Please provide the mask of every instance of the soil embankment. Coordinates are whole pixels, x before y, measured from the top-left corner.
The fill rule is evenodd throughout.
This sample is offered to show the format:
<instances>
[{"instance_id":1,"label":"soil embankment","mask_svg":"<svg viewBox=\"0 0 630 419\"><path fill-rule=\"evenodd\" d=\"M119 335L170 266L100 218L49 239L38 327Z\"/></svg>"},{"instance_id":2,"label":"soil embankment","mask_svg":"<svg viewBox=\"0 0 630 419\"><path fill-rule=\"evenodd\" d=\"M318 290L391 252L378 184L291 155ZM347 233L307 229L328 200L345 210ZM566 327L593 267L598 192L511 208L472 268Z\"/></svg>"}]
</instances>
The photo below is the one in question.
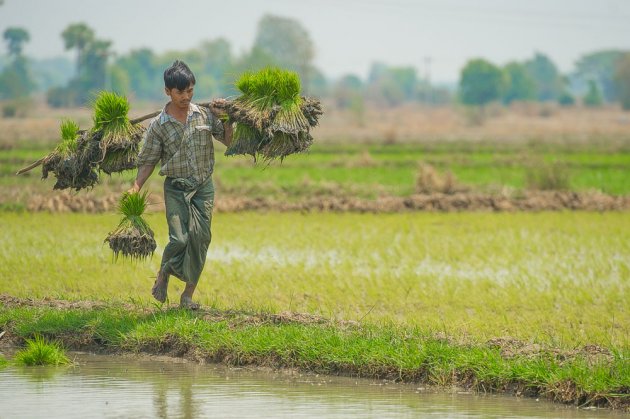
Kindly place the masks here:
<instances>
[{"instance_id":1,"label":"soil embankment","mask_svg":"<svg viewBox=\"0 0 630 419\"><path fill-rule=\"evenodd\" d=\"M630 196L616 196L595 192L541 191L528 191L514 196L487 194L473 192L417 194L405 197L391 196L371 200L352 197L318 196L310 198L290 201L270 198L252 198L232 196L221 196L216 199L215 210L221 212L258 211L282 211L355 212L386 213L418 211L444 212L475 211L513 212L518 211L557 211L570 210L593 211L630 211ZM70 212L101 213L116 210L120 194L114 193L102 196L62 192L54 195L35 195L29 198L26 207L27 211ZM150 209L154 211L163 210L163 199L157 194L150 197L151 202Z\"/></svg>"}]
</instances>

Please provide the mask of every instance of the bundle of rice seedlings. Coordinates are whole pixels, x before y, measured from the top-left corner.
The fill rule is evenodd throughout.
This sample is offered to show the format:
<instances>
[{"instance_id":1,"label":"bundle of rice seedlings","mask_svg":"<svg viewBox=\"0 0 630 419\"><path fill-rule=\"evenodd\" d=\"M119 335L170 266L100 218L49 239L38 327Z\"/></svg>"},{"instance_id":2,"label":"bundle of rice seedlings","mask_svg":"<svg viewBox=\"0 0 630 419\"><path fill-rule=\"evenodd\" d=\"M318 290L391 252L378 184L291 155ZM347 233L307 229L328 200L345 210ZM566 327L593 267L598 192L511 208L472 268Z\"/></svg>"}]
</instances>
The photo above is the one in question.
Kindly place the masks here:
<instances>
[{"instance_id":1,"label":"bundle of rice seedlings","mask_svg":"<svg viewBox=\"0 0 630 419\"><path fill-rule=\"evenodd\" d=\"M97 160L99 168L107 174L129 170L135 168L141 139L144 129L141 125L133 125L128 117L130 105L126 98L113 92L101 91L93 104L93 120L94 124L92 130L93 142L92 147L88 147L89 159L95 158L95 143L98 143L101 154L101 158Z\"/></svg>"},{"instance_id":2,"label":"bundle of rice seedlings","mask_svg":"<svg viewBox=\"0 0 630 419\"><path fill-rule=\"evenodd\" d=\"M116 229L108 234L105 240L114 253L114 257L116 260L121 253L123 257L128 257L132 259L144 259L153 254L156 248L156 244L153 232L142 216L146 208L147 200L147 191L143 193L124 193L119 203L118 208L123 217Z\"/></svg>"},{"instance_id":3,"label":"bundle of rice seedlings","mask_svg":"<svg viewBox=\"0 0 630 419\"><path fill-rule=\"evenodd\" d=\"M56 189L65 189L70 188L78 190L91 187L98 182L98 176L94 169L93 165L83 160L81 156L81 148L84 141L85 133L82 135L76 122L69 120L62 120L60 128L61 140L53 152L46 156L42 164L42 178L47 178L49 172L53 172L57 180L53 188Z\"/></svg>"},{"instance_id":4,"label":"bundle of rice seedlings","mask_svg":"<svg viewBox=\"0 0 630 419\"><path fill-rule=\"evenodd\" d=\"M310 127L315 126L321 113L321 105L314 99L301 98L300 93L301 85L299 76L294 72L271 67L257 72L246 72L234 84L243 94L225 106L226 112L236 125L232 143L225 153L226 155L243 154L250 154L254 156L261 156L266 160L278 158L282 159L287 155L304 151L312 144L312 137L309 132Z\"/></svg>"}]
</instances>

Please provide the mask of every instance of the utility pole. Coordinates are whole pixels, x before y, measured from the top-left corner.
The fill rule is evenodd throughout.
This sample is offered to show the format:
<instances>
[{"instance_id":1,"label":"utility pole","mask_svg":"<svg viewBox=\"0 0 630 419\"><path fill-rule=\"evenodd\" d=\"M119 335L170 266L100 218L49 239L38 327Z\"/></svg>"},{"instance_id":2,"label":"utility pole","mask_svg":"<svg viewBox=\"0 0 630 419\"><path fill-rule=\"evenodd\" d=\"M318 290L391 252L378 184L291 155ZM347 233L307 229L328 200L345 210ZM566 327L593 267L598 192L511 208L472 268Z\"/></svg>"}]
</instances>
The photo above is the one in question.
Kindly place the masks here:
<instances>
[{"instance_id":1,"label":"utility pole","mask_svg":"<svg viewBox=\"0 0 630 419\"><path fill-rule=\"evenodd\" d=\"M425 72L425 79L427 86L428 91L427 92L427 100L429 104L433 104L433 99L431 83L431 67L432 57L430 56L425 56L424 58Z\"/></svg>"}]
</instances>

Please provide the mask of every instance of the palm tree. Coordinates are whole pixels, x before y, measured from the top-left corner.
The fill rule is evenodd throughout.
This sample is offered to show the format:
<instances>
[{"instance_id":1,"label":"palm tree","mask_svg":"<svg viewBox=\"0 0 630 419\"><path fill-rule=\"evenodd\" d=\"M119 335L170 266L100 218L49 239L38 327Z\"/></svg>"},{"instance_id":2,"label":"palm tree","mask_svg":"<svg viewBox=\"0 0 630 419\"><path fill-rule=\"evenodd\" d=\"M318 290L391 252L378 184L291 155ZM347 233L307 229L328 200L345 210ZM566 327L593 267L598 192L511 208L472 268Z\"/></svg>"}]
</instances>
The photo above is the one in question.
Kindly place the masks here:
<instances>
[{"instance_id":1,"label":"palm tree","mask_svg":"<svg viewBox=\"0 0 630 419\"><path fill-rule=\"evenodd\" d=\"M30 39L29 33L25 29L16 27L10 27L5 30L3 34L3 38L8 42L9 55L16 57L21 55L22 51L23 43L28 42Z\"/></svg>"},{"instance_id":2,"label":"palm tree","mask_svg":"<svg viewBox=\"0 0 630 419\"><path fill-rule=\"evenodd\" d=\"M65 45L65 49L68 50L75 48L77 49L77 75L80 76L82 68L84 64L84 55L87 47L94 39L94 31L85 24L83 23L76 23L68 26L61 34Z\"/></svg>"}]
</instances>

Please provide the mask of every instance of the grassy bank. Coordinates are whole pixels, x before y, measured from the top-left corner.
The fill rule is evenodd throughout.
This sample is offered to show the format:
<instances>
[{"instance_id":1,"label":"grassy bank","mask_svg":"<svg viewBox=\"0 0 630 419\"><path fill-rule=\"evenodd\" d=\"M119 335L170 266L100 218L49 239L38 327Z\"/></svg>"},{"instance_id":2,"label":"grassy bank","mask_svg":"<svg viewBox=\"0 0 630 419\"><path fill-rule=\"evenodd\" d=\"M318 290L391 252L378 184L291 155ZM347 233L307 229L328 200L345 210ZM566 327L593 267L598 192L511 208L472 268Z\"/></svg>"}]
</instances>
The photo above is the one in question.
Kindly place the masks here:
<instances>
[{"instance_id":1,"label":"grassy bank","mask_svg":"<svg viewBox=\"0 0 630 419\"><path fill-rule=\"evenodd\" d=\"M564 352L548 348L540 348L532 352L511 353L506 342L496 341L481 345L461 345L422 329L383 324L333 322L312 316L272 315L258 312L159 310L117 304L81 305L62 303L62 307L55 307L55 302L47 301L38 305L5 298L0 307L0 328L7 330L13 338L21 340L37 335L60 339L66 347L77 349L163 353L200 360L240 365L252 364L294 368L329 374L339 374L426 383L442 386L456 385L481 391L495 391L548 398L552 400L583 406L597 405L625 409L629 407L630 371L628 351L594 352L592 347L582 351Z\"/></svg>"},{"instance_id":2,"label":"grassy bank","mask_svg":"<svg viewBox=\"0 0 630 419\"><path fill-rule=\"evenodd\" d=\"M503 336L568 349L594 343L612 350L628 348L630 340L630 260L630 217L625 213L560 212L556 213L366 214L336 214L256 213L216 214L213 219L213 239L197 294L202 305L218 309L242 309L270 312L294 311L306 312L334 319L393 323L448 335L461 342L476 343ZM149 293L167 237L164 214L150 214L147 219L155 232L159 250L153 258L141 263L115 262L103 238L120 222L117 215L0 213L0 278L0 293L22 297L151 302ZM183 284L174 278L169 295L172 301L177 301Z\"/></svg>"}]
</instances>

